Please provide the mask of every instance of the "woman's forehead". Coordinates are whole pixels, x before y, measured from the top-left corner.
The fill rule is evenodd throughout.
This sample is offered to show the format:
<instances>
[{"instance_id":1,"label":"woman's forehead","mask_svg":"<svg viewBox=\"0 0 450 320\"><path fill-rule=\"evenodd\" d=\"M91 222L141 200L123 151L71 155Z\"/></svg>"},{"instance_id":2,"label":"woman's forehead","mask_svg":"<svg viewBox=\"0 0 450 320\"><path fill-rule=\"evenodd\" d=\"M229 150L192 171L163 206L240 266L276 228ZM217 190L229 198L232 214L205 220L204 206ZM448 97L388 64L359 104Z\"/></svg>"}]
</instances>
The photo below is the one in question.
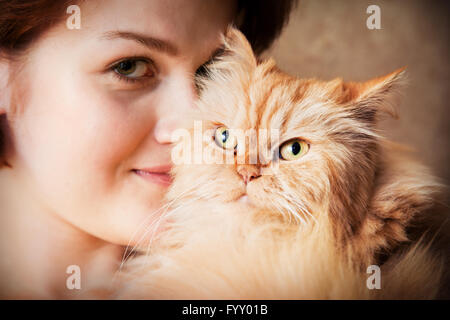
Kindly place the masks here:
<instances>
[{"instance_id":1,"label":"woman's forehead","mask_svg":"<svg viewBox=\"0 0 450 320\"><path fill-rule=\"evenodd\" d=\"M173 0L169 1L163 0L109 0L107 1L86 1L81 4L81 29L98 36L102 34L117 32L127 32L161 40L170 44L180 52L191 52L211 51L210 44L219 42L219 35L232 20L235 14L235 0L188 0Z\"/></svg>"}]
</instances>

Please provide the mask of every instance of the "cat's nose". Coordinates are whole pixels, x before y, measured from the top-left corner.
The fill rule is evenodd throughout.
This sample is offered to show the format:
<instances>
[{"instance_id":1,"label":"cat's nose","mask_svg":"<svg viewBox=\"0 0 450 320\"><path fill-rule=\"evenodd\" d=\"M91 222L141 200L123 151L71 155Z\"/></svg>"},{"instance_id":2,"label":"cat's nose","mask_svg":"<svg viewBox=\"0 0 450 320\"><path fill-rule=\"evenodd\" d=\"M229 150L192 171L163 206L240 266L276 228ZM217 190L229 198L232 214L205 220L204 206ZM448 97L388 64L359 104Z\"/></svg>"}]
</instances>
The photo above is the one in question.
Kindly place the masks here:
<instances>
[{"instance_id":1,"label":"cat's nose","mask_svg":"<svg viewBox=\"0 0 450 320\"><path fill-rule=\"evenodd\" d=\"M260 168L256 166L246 165L239 165L237 169L238 174L240 175L245 183L246 184L252 180L253 180L261 176L261 172Z\"/></svg>"}]
</instances>

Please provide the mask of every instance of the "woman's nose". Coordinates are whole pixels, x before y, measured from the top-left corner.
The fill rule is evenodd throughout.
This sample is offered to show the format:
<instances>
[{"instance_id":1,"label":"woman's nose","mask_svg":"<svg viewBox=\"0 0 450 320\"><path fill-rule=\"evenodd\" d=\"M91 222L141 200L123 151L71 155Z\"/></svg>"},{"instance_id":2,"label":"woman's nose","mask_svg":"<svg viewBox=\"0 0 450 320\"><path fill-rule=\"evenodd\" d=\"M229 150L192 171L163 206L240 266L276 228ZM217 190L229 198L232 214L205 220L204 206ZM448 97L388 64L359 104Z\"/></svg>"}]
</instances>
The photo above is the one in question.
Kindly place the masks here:
<instances>
[{"instance_id":1,"label":"woman's nose","mask_svg":"<svg viewBox=\"0 0 450 320\"><path fill-rule=\"evenodd\" d=\"M154 130L155 137L156 141L160 144L168 144L172 142L172 136L173 132L181 126L180 123L179 119L177 119L173 117L165 117L159 119Z\"/></svg>"},{"instance_id":2,"label":"woman's nose","mask_svg":"<svg viewBox=\"0 0 450 320\"><path fill-rule=\"evenodd\" d=\"M190 77L181 77L181 79L173 80L172 83L167 83L163 89L162 89L160 102L158 106L158 119L154 131L154 135L157 142L161 144L173 143L172 138L173 132L183 126L183 121L186 117L184 116L189 110L193 108L196 97L196 94L193 79Z\"/></svg>"}]
</instances>

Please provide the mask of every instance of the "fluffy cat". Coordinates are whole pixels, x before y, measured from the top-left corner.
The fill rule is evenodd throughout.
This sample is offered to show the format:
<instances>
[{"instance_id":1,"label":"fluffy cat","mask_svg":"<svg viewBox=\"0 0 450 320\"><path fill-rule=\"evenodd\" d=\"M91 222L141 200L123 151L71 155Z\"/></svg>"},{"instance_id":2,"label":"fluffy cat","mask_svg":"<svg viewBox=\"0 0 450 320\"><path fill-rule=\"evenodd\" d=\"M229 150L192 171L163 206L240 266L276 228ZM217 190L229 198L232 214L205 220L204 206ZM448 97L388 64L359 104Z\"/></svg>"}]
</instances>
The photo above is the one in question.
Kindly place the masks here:
<instances>
[{"instance_id":1,"label":"fluffy cat","mask_svg":"<svg viewBox=\"0 0 450 320\"><path fill-rule=\"evenodd\" d=\"M230 155L233 163L211 164L181 163L173 169L174 182L167 196L168 204L159 214L157 225L162 226L141 254L127 261L119 276L117 298L202 299L304 299L438 298L445 296L447 240L445 240L448 216L439 201L443 188L425 167L411 159L405 149L380 137L376 124L384 114L395 115L396 96L404 77L404 71L400 70L364 83L299 79L281 72L271 59L260 62L256 59L248 42L239 31L230 28L226 35L223 55L208 66L207 75L199 80L200 100L194 118L202 121L202 130L210 132L209 140L202 140L204 153L219 152L219 157ZM367 267L376 264L381 267L381 289L369 290ZM258 146L233 137L233 129L255 129ZM263 139L258 129L278 129L279 143ZM252 155L259 155L256 163L249 163ZM149 229L157 229L154 223Z\"/></svg>"}]
</instances>

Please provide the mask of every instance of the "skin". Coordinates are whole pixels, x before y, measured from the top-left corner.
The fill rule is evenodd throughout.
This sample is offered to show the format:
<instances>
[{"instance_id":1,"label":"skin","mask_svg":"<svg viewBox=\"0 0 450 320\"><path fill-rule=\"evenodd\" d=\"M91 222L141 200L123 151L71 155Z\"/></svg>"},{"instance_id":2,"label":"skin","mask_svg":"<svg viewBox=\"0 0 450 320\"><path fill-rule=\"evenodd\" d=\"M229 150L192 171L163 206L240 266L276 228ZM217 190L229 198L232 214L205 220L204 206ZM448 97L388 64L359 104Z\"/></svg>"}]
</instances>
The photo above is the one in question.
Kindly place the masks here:
<instances>
[{"instance_id":1,"label":"skin","mask_svg":"<svg viewBox=\"0 0 450 320\"><path fill-rule=\"evenodd\" d=\"M148 227L158 218L156 212L168 187L166 172L171 168L170 151L171 133L182 125L183 113L192 108L196 97L193 81L194 72L208 60L220 44L220 34L231 20L235 10L233 1L175 0L109 0L105 1L86 1L81 4L81 30L69 30L64 21L43 35L17 64L6 60L0 62L1 82L0 113L6 114L8 121L5 127L7 148L6 160L9 165L0 169L1 253L3 257L0 263L0 295L8 294L23 297L69 297L75 293L66 289L66 266L79 265L82 273L82 291L99 283L116 271L126 245L145 245L154 230ZM135 71L125 76L117 66L118 62L135 57L140 62L134 62Z\"/></svg>"}]
</instances>

